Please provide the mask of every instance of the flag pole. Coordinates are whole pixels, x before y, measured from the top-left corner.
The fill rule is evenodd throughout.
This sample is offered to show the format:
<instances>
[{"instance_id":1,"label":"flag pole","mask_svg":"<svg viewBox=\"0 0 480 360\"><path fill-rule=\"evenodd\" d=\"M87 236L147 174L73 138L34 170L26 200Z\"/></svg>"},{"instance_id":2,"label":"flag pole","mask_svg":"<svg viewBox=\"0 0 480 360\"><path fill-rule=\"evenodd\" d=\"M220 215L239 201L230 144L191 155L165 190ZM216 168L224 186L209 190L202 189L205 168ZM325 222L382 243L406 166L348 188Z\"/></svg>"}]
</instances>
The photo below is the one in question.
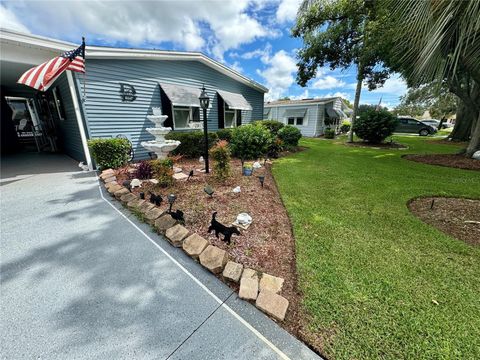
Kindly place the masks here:
<instances>
[{"instance_id":1,"label":"flag pole","mask_svg":"<svg viewBox=\"0 0 480 360\"><path fill-rule=\"evenodd\" d=\"M85 37L82 36L82 43L84 59L85 68L84 75L83 93L83 101L85 104L86 100L86 58L85 41Z\"/></svg>"}]
</instances>

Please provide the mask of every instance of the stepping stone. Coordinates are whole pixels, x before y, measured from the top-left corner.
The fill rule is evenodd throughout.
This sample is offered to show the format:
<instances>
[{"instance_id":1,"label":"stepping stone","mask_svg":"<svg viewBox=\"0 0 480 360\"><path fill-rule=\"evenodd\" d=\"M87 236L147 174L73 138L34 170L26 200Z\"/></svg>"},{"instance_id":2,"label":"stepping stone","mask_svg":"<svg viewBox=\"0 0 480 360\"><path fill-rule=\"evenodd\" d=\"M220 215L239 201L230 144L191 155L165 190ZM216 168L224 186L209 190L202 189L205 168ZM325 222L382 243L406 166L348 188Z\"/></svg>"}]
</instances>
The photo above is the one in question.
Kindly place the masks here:
<instances>
[{"instance_id":1,"label":"stepping stone","mask_svg":"<svg viewBox=\"0 0 480 360\"><path fill-rule=\"evenodd\" d=\"M156 207L155 206L155 205L146 200L144 200L146 201L139 206L139 211L145 214L150 210Z\"/></svg>"},{"instance_id":2,"label":"stepping stone","mask_svg":"<svg viewBox=\"0 0 480 360\"><path fill-rule=\"evenodd\" d=\"M113 184L107 188L107 191L112 195L114 195L114 193L124 188L120 185L116 184Z\"/></svg>"},{"instance_id":3,"label":"stepping stone","mask_svg":"<svg viewBox=\"0 0 480 360\"><path fill-rule=\"evenodd\" d=\"M120 200L123 204L127 204L129 201L137 199L137 197L135 195L131 193L128 193L120 196Z\"/></svg>"},{"instance_id":4,"label":"stepping stone","mask_svg":"<svg viewBox=\"0 0 480 360\"><path fill-rule=\"evenodd\" d=\"M121 196L125 195L130 193L129 190L123 187L121 187L120 190L116 191L114 194L115 198L118 200L120 200Z\"/></svg>"},{"instance_id":5,"label":"stepping stone","mask_svg":"<svg viewBox=\"0 0 480 360\"><path fill-rule=\"evenodd\" d=\"M176 180L184 180L188 178L188 175L185 174L180 172L181 173L176 173L171 176Z\"/></svg>"},{"instance_id":6,"label":"stepping stone","mask_svg":"<svg viewBox=\"0 0 480 360\"><path fill-rule=\"evenodd\" d=\"M246 300L255 300L257 299L258 291L258 277L248 277L242 276L240 283L239 297Z\"/></svg>"},{"instance_id":7,"label":"stepping stone","mask_svg":"<svg viewBox=\"0 0 480 360\"><path fill-rule=\"evenodd\" d=\"M256 278L258 282L259 277L258 274L258 272L256 270L248 268L244 269L242 277L243 278Z\"/></svg>"},{"instance_id":8,"label":"stepping stone","mask_svg":"<svg viewBox=\"0 0 480 360\"><path fill-rule=\"evenodd\" d=\"M232 261L229 261L226 265L222 275L226 279L227 279L236 283L238 283L242 274L243 270L243 265Z\"/></svg>"},{"instance_id":9,"label":"stepping stone","mask_svg":"<svg viewBox=\"0 0 480 360\"><path fill-rule=\"evenodd\" d=\"M127 203L127 207L130 209L139 209L140 206L144 203L145 203L145 200L139 198L135 198L137 199L132 200Z\"/></svg>"},{"instance_id":10,"label":"stepping stone","mask_svg":"<svg viewBox=\"0 0 480 360\"><path fill-rule=\"evenodd\" d=\"M157 218L154 223L156 228L159 233L163 234L170 228L177 224L177 221L174 219L168 214L164 213L161 217Z\"/></svg>"},{"instance_id":11,"label":"stepping stone","mask_svg":"<svg viewBox=\"0 0 480 360\"><path fill-rule=\"evenodd\" d=\"M165 211L155 206L145 213L145 221L151 225L155 224L155 221L165 213Z\"/></svg>"},{"instance_id":12,"label":"stepping stone","mask_svg":"<svg viewBox=\"0 0 480 360\"><path fill-rule=\"evenodd\" d=\"M178 167L175 167L174 165L173 169L174 173L178 173L182 172L182 168Z\"/></svg>"},{"instance_id":13,"label":"stepping stone","mask_svg":"<svg viewBox=\"0 0 480 360\"><path fill-rule=\"evenodd\" d=\"M207 240L206 240L200 236L198 234L194 233L184 240L182 246L184 251L190 256L196 260L208 245L209 244Z\"/></svg>"},{"instance_id":14,"label":"stepping stone","mask_svg":"<svg viewBox=\"0 0 480 360\"><path fill-rule=\"evenodd\" d=\"M179 224L176 225L166 230L166 234L165 234L168 241L175 247L182 247L183 240L186 238L189 232L185 227Z\"/></svg>"},{"instance_id":15,"label":"stepping stone","mask_svg":"<svg viewBox=\"0 0 480 360\"><path fill-rule=\"evenodd\" d=\"M107 178L103 180L105 181L105 183L117 182L115 181L117 180L115 176L112 176Z\"/></svg>"},{"instance_id":16,"label":"stepping stone","mask_svg":"<svg viewBox=\"0 0 480 360\"><path fill-rule=\"evenodd\" d=\"M260 281L260 292L261 292L265 290L275 293L279 293L281 290L283 286L284 280L285 279L277 277L264 273L263 273L261 278Z\"/></svg>"},{"instance_id":17,"label":"stepping stone","mask_svg":"<svg viewBox=\"0 0 480 360\"><path fill-rule=\"evenodd\" d=\"M283 321L285 318L286 313L289 305L289 301L285 298L277 294L273 293L269 291L261 291L256 301L256 307L271 316L278 320Z\"/></svg>"},{"instance_id":18,"label":"stepping stone","mask_svg":"<svg viewBox=\"0 0 480 360\"><path fill-rule=\"evenodd\" d=\"M199 259L201 264L213 273L217 274L221 272L228 261L228 256L227 252L213 245L210 245L200 254Z\"/></svg>"}]
</instances>

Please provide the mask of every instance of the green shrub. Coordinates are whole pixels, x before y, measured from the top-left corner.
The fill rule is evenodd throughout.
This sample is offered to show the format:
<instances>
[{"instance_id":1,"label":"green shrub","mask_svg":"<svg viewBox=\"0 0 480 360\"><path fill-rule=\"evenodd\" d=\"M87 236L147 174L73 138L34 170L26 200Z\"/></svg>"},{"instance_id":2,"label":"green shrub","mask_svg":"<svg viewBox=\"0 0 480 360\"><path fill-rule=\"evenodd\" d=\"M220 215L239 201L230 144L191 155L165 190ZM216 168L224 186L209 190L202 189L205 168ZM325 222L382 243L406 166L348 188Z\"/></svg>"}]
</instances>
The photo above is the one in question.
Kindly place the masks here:
<instances>
[{"instance_id":1,"label":"green shrub","mask_svg":"<svg viewBox=\"0 0 480 360\"><path fill-rule=\"evenodd\" d=\"M335 137L335 130L330 128L326 128L324 132L324 137L328 139L334 139Z\"/></svg>"},{"instance_id":2,"label":"green shrub","mask_svg":"<svg viewBox=\"0 0 480 360\"><path fill-rule=\"evenodd\" d=\"M164 187L168 187L172 185L174 181L172 177L173 175L173 161L170 159L157 159L155 160L151 160L150 163L152 171L152 176L159 181L159 186Z\"/></svg>"},{"instance_id":3,"label":"green shrub","mask_svg":"<svg viewBox=\"0 0 480 360\"><path fill-rule=\"evenodd\" d=\"M225 129L219 129L216 133L218 137L219 140L224 140L228 142L232 141L231 140L233 128L227 128Z\"/></svg>"},{"instance_id":4,"label":"green shrub","mask_svg":"<svg viewBox=\"0 0 480 360\"><path fill-rule=\"evenodd\" d=\"M278 137L276 137L271 143L268 148L267 153L268 157L273 158L278 158L280 152L284 150L284 145L282 140Z\"/></svg>"},{"instance_id":5,"label":"green shrub","mask_svg":"<svg viewBox=\"0 0 480 360\"><path fill-rule=\"evenodd\" d=\"M220 181L223 181L229 177L231 173L230 163L231 159L231 155L230 150L228 146L228 142L225 140L220 140L215 146L211 148L209 152L211 157L214 161L214 170L213 174L216 179Z\"/></svg>"},{"instance_id":6,"label":"green shrub","mask_svg":"<svg viewBox=\"0 0 480 360\"><path fill-rule=\"evenodd\" d=\"M279 130L283 128L285 126L282 122L275 120L259 120L252 122L253 124L257 125L259 125L257 124L265 126L272 134L276 136L278 134Z\"/></svg>"},{"instance_id":7,"label":"green shrub","mask_svg":"<svg viewBox=\"0 0 480 360\"><path fill-rule=\"evenodd\" d=\"M235 128L233 131L230 146L233 154L241 159L243 164L246 159L256 159L266 154L270 145L274 141L274 137L266 127L253 124L248 124Z\"/></svg>"},{"instance_id":8,"label":"green shrub","mask_svg":"<svg viewBox=\"0 0 480 360\"><path fill-rule=\"evenodd\" d=\"M99 139L94 139L88 140L88 145L92 156L100 169L112 168L115 169L124 166L128 161L131 145L128 139L124 138L101 138Z\"/></svg>"},{"instance_id":9,"label":"green shrub","mask_svg":"<svg viewBox=\"0 0 480 360\"><path fill-rule=\"evenodd\" d=\"M293 126L289 125L287 125L280 129L278 133L278 137L282 140L284 147L288 149L291 149L297 146L299 141L302 136L301 131L297 128Z\"/></svg>"},{"instance_id":10,"label":"green shrub","mask_svg":"<svg viewBox=\"0 0 480 360\"><path fill-rule=\"evenodd\" d=\"M382 109L377 111L374 109L370 109L361 114L359 118L355 122L353 126L353 130L357 136L364 140L374 144L381 143L384 139L392 134L397 125L398 119L388 111Z\"/></svg>"},{"instance_id":11,"label":"green shrub","mask_svg":"<svg viewBox=\"0 0 480 360\"><path fill-rule=\"evenodd\" d=\"M199 131L195 131L193 132L171 132L167 134L165 138L171 140L177 140L181 142L180 146L171 152L172 155L182 155L189 158L198 158L204 155L205 151L204 150L205 146L204 140L204 136L203 132ZM218 137L217 133L209 132L208 137L209 148L215 145L218 141Z\"/></svg>"},{"instance_id":12,"label":"green shrub","mask_svg":"<svg viewBox=\"0 0 480 360\"><path fill-rule=\"evenodd\" d=\"M345 133L349 132L351 126L351 122L347 120L344 120L341 125L340 127L340 131L341 133Z\"/></svg>"}]
</instances>

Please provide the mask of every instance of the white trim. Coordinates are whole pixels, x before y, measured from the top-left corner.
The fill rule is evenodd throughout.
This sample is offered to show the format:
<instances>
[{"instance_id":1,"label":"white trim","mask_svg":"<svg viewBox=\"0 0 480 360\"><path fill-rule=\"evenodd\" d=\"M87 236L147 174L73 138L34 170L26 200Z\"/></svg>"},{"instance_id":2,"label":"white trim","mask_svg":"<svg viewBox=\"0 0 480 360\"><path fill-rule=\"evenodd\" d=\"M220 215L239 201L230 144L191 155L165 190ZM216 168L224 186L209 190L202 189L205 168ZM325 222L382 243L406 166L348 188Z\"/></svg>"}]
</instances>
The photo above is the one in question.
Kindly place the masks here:
<instances>
[{"instance_id":1,"label":"white trim","mask_svg":"<svg viewBox=\"0 0 480 360\"><path fill-rule=\"evenodd\" d=\"M187 61L198 61L237 81L264 93L268 93L268 88L234 70L207 56L202 53L196 52L162 51L163 50L132 49L94 46L86 46L86 59L125 59L148 60L164 60ZM0 37L2 42L12 42L24 47L28 47L59 52L66 51L78 46L78 44L57 40L45 37L18 32L7 29L0 28Z\"/></svg>"},{"instance_id":2,"label":"white trim","mask_svg":"<svg viewBox=\"0 0 480 360\"><path fill-rule=\"evenodd\" d=\"M104 197L100 184L98 187L101 198L115 210L123 218L139 232L171 261L184 273L190 278L202 289L227 311L239 321L243 325L262 341L282 359L289 360L290 358L278 348L249 323L213 293L199 280L175 259L151 238L134 223L120 211L110 202ZM99 181L98 176L96 181Z\"/></svg>"},{"instance_id":3,"label":"white trim","mask_svg":"<svg viewBox=\"0 0 480 360\"><path fill-rule=\"evenodd\" d=\"M89 170L93 170L93 167L88 145L82 117L75 87L72 74L70 70L67 70L66 73L69 87L74 107L77 123L79 129L82 145L84 151L87 164Z\"/></svg>"}]
</instances>

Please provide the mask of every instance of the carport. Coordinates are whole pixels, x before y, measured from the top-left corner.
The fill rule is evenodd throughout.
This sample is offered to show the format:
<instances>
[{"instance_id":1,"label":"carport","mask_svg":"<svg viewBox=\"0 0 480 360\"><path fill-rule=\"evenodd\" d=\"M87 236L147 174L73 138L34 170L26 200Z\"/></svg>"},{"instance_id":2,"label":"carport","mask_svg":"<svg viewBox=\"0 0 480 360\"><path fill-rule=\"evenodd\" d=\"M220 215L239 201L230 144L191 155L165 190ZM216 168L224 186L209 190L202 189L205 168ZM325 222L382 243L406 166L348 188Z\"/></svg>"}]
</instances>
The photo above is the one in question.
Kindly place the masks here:
<instances>
[{"instance_id":1,"label":"carport","mask_svg":"<svg viewBox=\"0 0 480 360\"><path fill-rule=\"evenodd\" d=\"M11 31L2 33L0 40L0 66L2 70L0 78L1 116L1 152L3 160L17 153L49 153L64 154L77 161L82 161L92 166L87 145L87 133L83 118L81 103L78 91L77 79L68 71L63 74L56 81L46 92L39 92L32 88L16 83L20 76L27 70L57 56L61 53L71 48L71 44L60 42L52 44L51 40L43 42L41 38L33 39ZM19 160L30 158L23 156L14 158Z\"/></svg>"}]
</instances>

